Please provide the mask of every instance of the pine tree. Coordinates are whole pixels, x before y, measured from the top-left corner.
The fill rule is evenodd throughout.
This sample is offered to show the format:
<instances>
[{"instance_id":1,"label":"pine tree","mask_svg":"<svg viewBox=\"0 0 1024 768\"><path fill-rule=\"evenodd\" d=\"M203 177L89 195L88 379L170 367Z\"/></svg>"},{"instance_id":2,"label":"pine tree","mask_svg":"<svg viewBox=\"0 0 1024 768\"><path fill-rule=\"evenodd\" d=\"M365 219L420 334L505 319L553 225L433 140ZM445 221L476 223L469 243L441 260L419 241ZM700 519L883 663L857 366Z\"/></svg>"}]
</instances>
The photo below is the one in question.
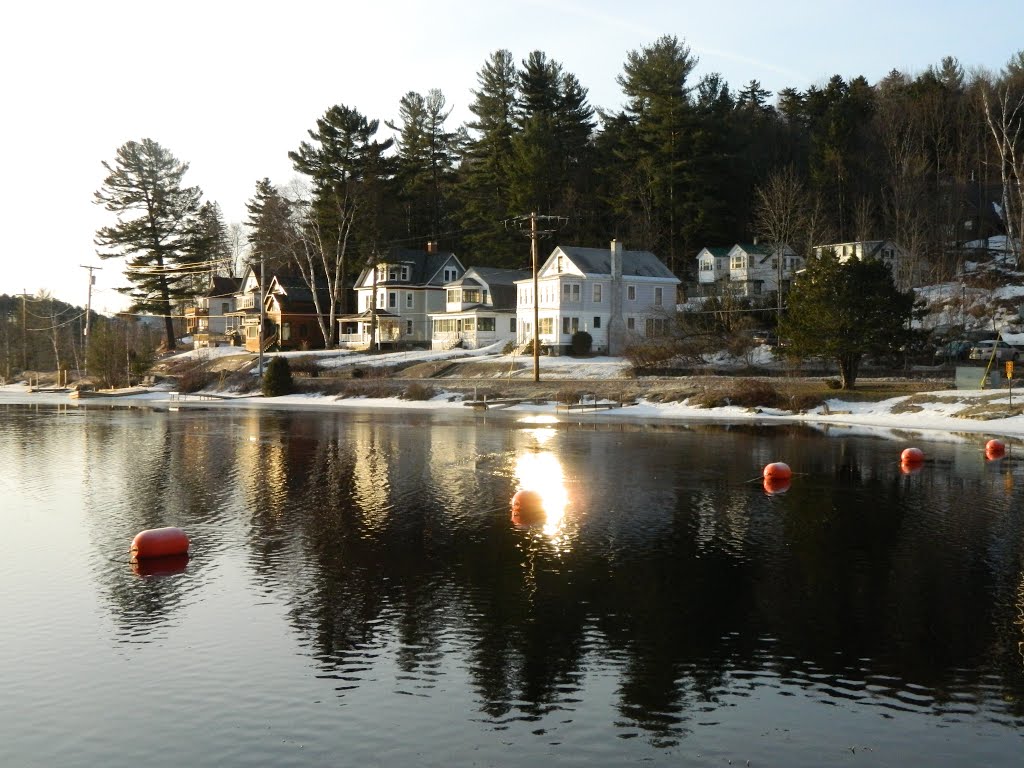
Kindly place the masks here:
<instances>
[{"instance_id":1,"label":"pine tree","mask_svg":"<svg viewBox=\"0 0 1024 768\"><path fill-rule=\"evenodd\" d=\"M399 109L400 123L386 122L387 127L400 132L395 141L397 152L395 180L398 185L398 203L401 207L404 235L419 237L424 240L435 240L447 227L450 214L450 187L452 183L458 135L445 129L444 124L451 112L446 106L446 100L441 90L431 89L426 97L411 91L401 98Z\"/></svg>"},{"instance_id":2,"label":"pine tree","mask_svg":"<svg viewBox=\"0 0 1024 768\"><path fill-rule=\"evenodd\" d=\"M462 208L461 227L469 232L463 238L470 251L487 255L491 266L520 267L525 263L527 251L521 240L505 229L504 222L520 212L510 206L512 141L515 130L518 78L512 55L508 50L502 49L493 53L477 75L479 88L473 91L474 101L468 106L476 119L466 124L470 132L461 160L459 194Z\"/></svg>"},{"instance_id":3,"label":"pine tree","mask_svg":"<svg viewBox=\"0 0 1024 768\"><path fill-rule=\"evenodd\" d=\"M640 247L652 249L664 258L674 271L682 266L678 259L688 250L681 236L683 223L697 216L696 196L700 183L693 175L694 148L693 143L694 111L688 79L697 63L688 46L673 36L666 35L639 51L631 51L617 80L627 100L624 116L633 129L621 135L625 142L617 149L624 173L620 184L615 207L630 221L630 238Z\"/></svg>"},{"instance_id":4,"label":"pine tree","mask_svg":"<svg viewBox=\"0 0 1024 768\"><path fill-rule=\"evenodd\" d=\"M132 310L161 314L165 317L166 349L175 350L175 336L172 318L175 303L195 295L194 275L199 264L208 260L200 214L201 189L181 186L188 167L151 138L140 142L130 141L119 148L114 163L102 163L108 174L101 189L95 192L94 201L117 216L117 224L98 229L95 239L100 259L123 258L128 262L124 273L132 286L117 289L132 299Z\"/></svg>"}]
</instances>

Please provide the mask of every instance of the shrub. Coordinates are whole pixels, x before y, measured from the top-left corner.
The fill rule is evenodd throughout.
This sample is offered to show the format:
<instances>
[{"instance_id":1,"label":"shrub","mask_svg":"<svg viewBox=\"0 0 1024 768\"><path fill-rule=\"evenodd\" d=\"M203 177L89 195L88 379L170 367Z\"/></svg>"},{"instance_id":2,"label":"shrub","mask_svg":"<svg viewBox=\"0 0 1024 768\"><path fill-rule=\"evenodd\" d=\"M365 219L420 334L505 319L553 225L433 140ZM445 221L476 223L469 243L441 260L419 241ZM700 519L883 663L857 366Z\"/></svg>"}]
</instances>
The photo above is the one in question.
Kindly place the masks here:
<instances>
[{"instance_id":1,"label":"shrub","mask_svg":"<svg viewBox=\"0 0 1024 768\"><path fill-rule=\"evenodd\" d=\"M407 386L401 396L402 399L413 401L424 401L429 400L434 397L435 391L432 387L414 382Z\"/></svg>"},{"instance_id":2,"label":"shrub","mask_svg":"<svg viewBox=\"0 0 1024 768\"><path fill-rule=\"evenodd\" d=\"M291 360L289 364L293 375L298 374L305 375L314 378L319 376L320 367L316 356L308 355L310 356L297 357Z\"/></svg>"},{"instance_id":3,"label":"shrub","mask_svg":"<svg viewBox=\"0 0 1024 768\"><path fill-rule=\"evenodd\" d=\"M830 378L825 381L827 387L832 390L836 390L841 389L842 385L840 379Z\"/></svg>"},{"instance_id":4,"label":"shrub","mask_svg":"<svg viewBox=\"0 0 1024 768\"><path fill-rule=\"evenodd\" d=\"M205 389L218 380L218 376L214 373L201 366L196 366L181 373L177 379L177 387L179 391L187 393L193 393Z\"/></svg>"},{"instance_id":5,"label":"shrub","mask_svg":"<svg viewBox=\"0 0 1024 768\"><path fill-rule=\"evenodd\" d=\"M264 372L262 384L262 394L266 397L274 397L288 394L293 391L293 382L290 367L287 358L280 356L274 356Z\"/></svg>"},{"instance_id":6,"label":"shrub","mask_svg":"<svg viewBox=\"0 0 1024 768\"><path fill-rule=\"evenodd\" d=\"M771 384L765 381L753 379L741 379L719 390L711 391L706 391L694 398L697 405L701 407L719 407L728 405L752 408L757 407L789 408L792 400L781 393Z\"/></svg>"},{"instance_id":7,"label":"shrub","mask_svg":"<svg viewBox=\"0 0 1024 768\"><path fill-rule=\"evenodd\" d=\"M561 389L556 394L556 402L563 404L574 404L580 402L582 395L582 393L574 389Z\"/></svg>"},{"instance_id":8,"label":"shrub","mask_svg":"<svg viewBox=\"0 0 1024 768\"><path fill-rule=\"evenodd\" d=\"M576 331L571 338L571 353L576 356L582 356L590 354L592 348L593 340L592 336L586 331Z\"/></svg>"}]
</instances>

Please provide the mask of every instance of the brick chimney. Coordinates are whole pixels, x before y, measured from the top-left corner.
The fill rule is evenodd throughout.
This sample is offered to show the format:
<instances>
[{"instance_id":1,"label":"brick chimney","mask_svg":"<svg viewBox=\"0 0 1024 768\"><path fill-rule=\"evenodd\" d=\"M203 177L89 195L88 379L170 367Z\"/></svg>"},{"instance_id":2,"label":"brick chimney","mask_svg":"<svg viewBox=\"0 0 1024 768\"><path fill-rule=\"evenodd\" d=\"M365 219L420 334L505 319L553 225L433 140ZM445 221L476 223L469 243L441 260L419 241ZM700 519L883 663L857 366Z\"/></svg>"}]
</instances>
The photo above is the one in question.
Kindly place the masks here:
<instances>
[{"instance_id":1,"label":"brick chimney","mask_svg":"<svg viewBox=\"0 0 1024 768\"><path fill-rule=\"evenodd\" d=\"M432 254L437 253L437 241L427 241L425 249L427 253Z\"/></svg>"}]
</instances>

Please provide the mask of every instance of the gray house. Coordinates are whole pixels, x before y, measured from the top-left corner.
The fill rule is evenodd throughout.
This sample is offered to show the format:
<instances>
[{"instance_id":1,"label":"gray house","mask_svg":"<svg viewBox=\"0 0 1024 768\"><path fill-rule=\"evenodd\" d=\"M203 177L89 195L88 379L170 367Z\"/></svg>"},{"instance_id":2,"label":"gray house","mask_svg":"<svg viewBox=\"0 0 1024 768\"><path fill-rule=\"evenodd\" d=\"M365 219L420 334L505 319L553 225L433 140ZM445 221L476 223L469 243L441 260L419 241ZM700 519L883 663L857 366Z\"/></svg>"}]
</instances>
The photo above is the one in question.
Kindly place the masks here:
<instances>
[{"instance_id":1,"label":"gray house","mask_svg":"<svg viewBox=\"0 0 1024 768\"><path fill-rule=\"evenodd\" d=\"M471 267L459 278L445 284L446 297L445 312L430 315L432 327L431 348L436 349L449 349L457 346L474 349L516 339L517 311L517 281L530 277L530 271L480 267Z\"/></svg>"},{"instance_id":2,"label":"gray house","mask_svg":"<svg viewBox=\"0 0 1024 768\"><path fill-rule=\"evenodd\" d=\"M621 242L613 240L607 249L559 245L538 269L536 296L532 277L517 281L517 343L528 343L534 336L534 302L537 301L538 335L540 343L556 353L569 349L574 332L585 331L592 335L594 351L620 356L630 340L664 335L676 311L676 293L680 280L652 252L623 250Z\"/></svg>"},{"instance_id":3,"label":"gray house","mask_svg":"<svg viewBox=\"0 0 1024 768\"><path fill-rule=\"evenodd\" d=\"M454 253L438 251L435 243L429 243L425 250L394 248L374 266L365 268L356 281L357 314L341 317L339 342L342 347L365 348L373 344L404 344L425 347L430 346L432 329L429 316L444 311L446 299L445 285L460 278L466 270ZM371 329L376 319L376 338L371 338Z\"/></svg>"}]
</instances>

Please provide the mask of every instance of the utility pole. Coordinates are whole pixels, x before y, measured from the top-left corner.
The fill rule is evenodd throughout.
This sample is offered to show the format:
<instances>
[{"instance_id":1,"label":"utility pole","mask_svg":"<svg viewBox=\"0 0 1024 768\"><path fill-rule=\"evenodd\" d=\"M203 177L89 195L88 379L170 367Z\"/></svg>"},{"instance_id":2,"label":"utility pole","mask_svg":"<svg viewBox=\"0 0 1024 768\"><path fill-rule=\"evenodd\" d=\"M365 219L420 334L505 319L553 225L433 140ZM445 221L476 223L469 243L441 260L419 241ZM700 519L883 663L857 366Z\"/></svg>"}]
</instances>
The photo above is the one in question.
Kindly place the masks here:
<instances>
[{"instance_id":1,"label":"utility pole","mask_svg":"<svg viewBox=\"0 0 1024 768\"><path fill-rule=\"evenodd\" d=\"M84 375L88 376L88 357L89 335L91 320L91 299L92 287L95 283L94 270L99 270L103 268L93 266L81 265L79 267L89 270L89 275L87 301L86 316L85 325L83 334L84 338L84 350L83 354L84 360Z\"/></svg>"},{"instance_id":2,"label":"utility pole","mask_svg":"<svg viewBox=\"0 0 1024 768\"><path fill-rule=\"evenodd\" d=\"M258 359L258 372L261 382L264 372L264 336L265 314L264 298L265 284L265 259L261 250L260 257L260 273L258 293L259 307L259 323L258 342L259 346Z\"/></svg>"},{"instance_id":3,"label":"utility pole","mask_svg":"<svg viewBox=\"0 0 1024 768\"><path fill-rule=\"evenodd\" d=\"M20 295L22 299L22 322L21 326L22 338L22 371L27 370L27 322L26 299L30 296L23 287L23 291Z\"/></svg>"},{"instance_id":4,"label":"utility pole","mask_svg":"<svg viewBox=\"0 0 1024 768\"><path fill-rule=\"evenodd\" d=\"M546 215L539 215L535 211L526 216L519 217L515 220L521 227L528 219L529 223L529 236L531 240L531 252L533 299L533 382L540 382L539 343L539 320L538 241L541 236L547 236L552 234L557 230L553 228L542 230L538 230L538 220L550 221L559 224L563 224L567 221L566 217Z\"/></svg>"}]
</instances>

